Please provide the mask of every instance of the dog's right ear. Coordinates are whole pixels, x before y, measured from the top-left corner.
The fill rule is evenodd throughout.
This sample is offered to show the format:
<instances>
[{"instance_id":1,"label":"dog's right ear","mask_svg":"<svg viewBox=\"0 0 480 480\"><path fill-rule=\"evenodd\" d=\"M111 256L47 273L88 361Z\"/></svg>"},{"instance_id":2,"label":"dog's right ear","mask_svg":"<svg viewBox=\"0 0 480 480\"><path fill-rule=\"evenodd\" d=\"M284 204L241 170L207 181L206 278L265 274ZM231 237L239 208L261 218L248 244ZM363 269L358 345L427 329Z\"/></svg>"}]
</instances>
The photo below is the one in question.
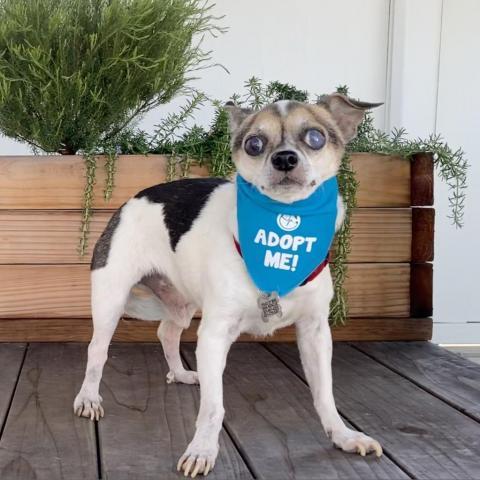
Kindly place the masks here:
<instances>
[{"instance_id":1,"label":"dog's right ear","mask_svg":"<svg viewBox=\"0 0 480 480\"><path fill-rule=\"evenodd\" d=\"M242 108L235 105L233 102L230 101L225 104L224 108L228 112L229 116L229 123L230 133L234 133L243 121L247 117L253 113L254 113L254 110L246 108Z\"/></svg>"}]
</instances>

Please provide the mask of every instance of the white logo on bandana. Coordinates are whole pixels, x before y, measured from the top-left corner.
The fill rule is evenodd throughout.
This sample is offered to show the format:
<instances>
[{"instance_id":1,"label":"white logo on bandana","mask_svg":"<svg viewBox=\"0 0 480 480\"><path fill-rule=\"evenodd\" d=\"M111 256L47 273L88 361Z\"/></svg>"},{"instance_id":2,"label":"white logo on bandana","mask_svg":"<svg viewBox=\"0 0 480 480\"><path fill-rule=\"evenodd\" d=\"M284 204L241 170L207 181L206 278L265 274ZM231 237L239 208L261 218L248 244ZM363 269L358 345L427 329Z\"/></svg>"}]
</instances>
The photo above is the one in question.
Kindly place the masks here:
<instances>
[{"instance_id":1,"label":"white logo on bandana","mask_svg":"<svg viewBox=\"0 0 480 480\"><path fill-rule=\"evenodd\" d=\"M296 230L300 225L301 221L301 217L296 215L279 214L277 217L277 224L282 230L290 232Z\"/></svg>"}]
</instances>

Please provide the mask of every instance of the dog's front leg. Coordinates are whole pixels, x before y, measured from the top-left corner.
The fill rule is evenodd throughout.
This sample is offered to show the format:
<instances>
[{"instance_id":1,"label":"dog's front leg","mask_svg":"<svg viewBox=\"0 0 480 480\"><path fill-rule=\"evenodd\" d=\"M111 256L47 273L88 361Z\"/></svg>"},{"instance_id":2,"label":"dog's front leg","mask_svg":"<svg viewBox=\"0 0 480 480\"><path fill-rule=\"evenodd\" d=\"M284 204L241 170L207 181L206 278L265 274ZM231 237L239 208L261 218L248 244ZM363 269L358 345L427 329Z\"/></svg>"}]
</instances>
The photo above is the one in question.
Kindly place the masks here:
<instances>
[{"instance_id":1,"label":"dog's front leg","mask_svg":"<svg viewBox=\"0 0 480 480\"><path fill-rule=\"evenodd\" d=\"M312 392L314 404L326 433L336 446L347 452L359 453L363 456L374 451L378 457L382 455L382 448L378 442L364 434L347 428L338 413L333 396L331 363L332 357L332 340L328 316L300 320L297 324L297 340L304 371Z\"/></svg>"},{"instance_id":2,"label":"dog's front leg","mask_svg":"<svg viewBox=\"0 0 480 480\"><path fill-rule=\"evenodd\" d=\"M202 472L205 476L213 468L218 452L218 439L224 417L222 377L225 366L227 353L235 337L223 318L214 318L210 315L204 315L198 334L198 340L196 352L198 377L199 377L201 398L199 411L196 423L196 431L193 439L178 462L177 470L183 470L186 477L190 474L192 478Z\"/></svg>"}]
</instances>

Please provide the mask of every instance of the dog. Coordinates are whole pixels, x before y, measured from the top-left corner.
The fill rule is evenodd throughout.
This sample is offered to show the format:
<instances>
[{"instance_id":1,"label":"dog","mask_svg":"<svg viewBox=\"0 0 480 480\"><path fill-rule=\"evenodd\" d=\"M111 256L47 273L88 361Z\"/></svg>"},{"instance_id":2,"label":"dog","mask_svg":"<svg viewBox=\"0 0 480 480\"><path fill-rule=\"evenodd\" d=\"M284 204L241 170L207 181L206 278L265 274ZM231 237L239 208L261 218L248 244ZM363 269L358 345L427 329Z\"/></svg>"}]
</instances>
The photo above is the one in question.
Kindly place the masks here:
<instances>
[{"instance_id":1,"label":"dog","mask_svg":"<svg viewBox=\"0 0 480 480\"><path fill-rule=\"evenodd\" d=\"M300 283L283 296L262 294L252 279L238 241L237 202L240 184L222 179L206 178L178 180L148 188L128 201L114 214L95 247L91 265L93 336L89 346L85 378L73 405L76 415L98 420L104 413L99 387L111 340L120 317L125 313L132 317L145 320L161 320L158 333L169 368L166 382L199 383L201 396L195 435L178 462L177 469L192 478L202 472L205 476L214 466L218 451L218 439L224 417L222 376L230 346L242 332L263 336L295 323L298 344L304 371L312 392L314 404L326 434L337 447L347 452L382 455L382 448L376 440L346 427L337 411L332 391L332 341L328 318L333 289L331 276L327 261L310 281ZM328 182L336 177L347 142L354 138L366 111L379 105L356 101L338 93L321 97L316 104L282 100L255 112L227 103L231 136L232 157L239 177L263 199L285 206L308 200ZM202 310L196 353L198 373L184 369L179 351L181 332L188 327L197 308ZM264 245L293 244L299 249L314 244L308 237L285 235L285 240L263 233L256 240ZM332 229L339 229L345 213L341 196L335 193L335 215ZM292 257L272 257L268 265L288 269ZM287 216L283 230L295 228L301 217Z\"/></svg>"}]
</instances>

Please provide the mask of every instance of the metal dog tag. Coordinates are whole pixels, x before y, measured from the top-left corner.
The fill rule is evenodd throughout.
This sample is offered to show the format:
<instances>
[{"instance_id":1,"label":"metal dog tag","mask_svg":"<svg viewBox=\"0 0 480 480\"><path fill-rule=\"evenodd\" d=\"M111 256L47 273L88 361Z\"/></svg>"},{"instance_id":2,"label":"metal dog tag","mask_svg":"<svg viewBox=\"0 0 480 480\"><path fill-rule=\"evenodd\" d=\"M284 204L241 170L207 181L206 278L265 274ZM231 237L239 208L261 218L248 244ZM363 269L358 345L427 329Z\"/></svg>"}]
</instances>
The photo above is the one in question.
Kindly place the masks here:
<instances>
[{"instance_id":1,"label":"metal dog tag","mask_svg":"<svg viewBox=\"0 0 480 480\"><path fill-rule=\"evenodd\" d=\"M267 323L271 317L279 316L277 318L282 318L282 312L279 300L278 292L273 292L269 294L267 293L262 293L258 299L257 303L262 312L262 320Z\"/></svg>"}]
</instances>

